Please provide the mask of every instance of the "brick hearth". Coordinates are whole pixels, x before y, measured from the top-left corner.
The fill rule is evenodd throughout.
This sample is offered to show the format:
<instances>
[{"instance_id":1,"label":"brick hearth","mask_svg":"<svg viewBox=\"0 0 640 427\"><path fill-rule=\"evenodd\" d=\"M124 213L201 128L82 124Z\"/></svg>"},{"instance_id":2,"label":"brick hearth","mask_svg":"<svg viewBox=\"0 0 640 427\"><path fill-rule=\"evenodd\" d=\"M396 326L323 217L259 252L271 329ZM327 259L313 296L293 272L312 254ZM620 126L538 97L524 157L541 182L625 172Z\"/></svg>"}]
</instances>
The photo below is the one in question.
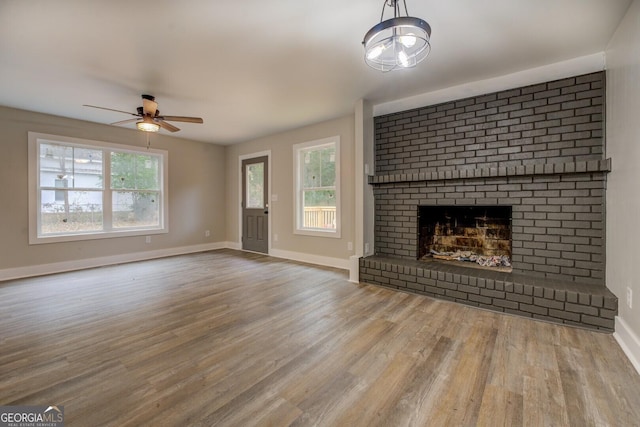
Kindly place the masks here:
<instances>
[{"instance_id":1,"label":"brick hearth","mask_svg":"<svg viewBox=\"0 0 640 427\"><path fill-rule=\"evenodd\" d=\"M360 280L368 283L421 294L487 309L548 321L606 331L613 331L618 300L606 287L565 282L518 274L480 270L454 265L450 263L411 261L387 257L373 256L360 259Z\"/></svg>"}]
</instances>

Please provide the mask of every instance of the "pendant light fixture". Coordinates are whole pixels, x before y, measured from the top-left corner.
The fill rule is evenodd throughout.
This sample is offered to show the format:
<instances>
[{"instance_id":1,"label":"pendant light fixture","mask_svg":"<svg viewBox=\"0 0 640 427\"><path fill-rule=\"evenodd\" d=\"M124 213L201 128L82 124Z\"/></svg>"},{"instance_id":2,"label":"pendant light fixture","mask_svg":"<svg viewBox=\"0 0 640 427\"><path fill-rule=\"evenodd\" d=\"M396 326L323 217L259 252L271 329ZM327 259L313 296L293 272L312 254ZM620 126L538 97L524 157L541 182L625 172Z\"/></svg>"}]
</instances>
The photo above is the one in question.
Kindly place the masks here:
<instances>
[{"instance_id":1,"label":"pendant light fixture","mask_svg":"<svg viewBox=\"0 0 640 427\"><path fill-rule=\"evenodd\" d=\"M365 62L371 67L384 72L413 67L426 58L430 51L430 43L431 27L425 20L409 16L406 5L406 0L384 0L381 16L381 22L374 26L365 34L363 43L365 50ZM385 7L391 7L394 11L394 18L384 20ZM402 16L401 3L404 7L404 16Z\"/></svg>"}]
</instances>

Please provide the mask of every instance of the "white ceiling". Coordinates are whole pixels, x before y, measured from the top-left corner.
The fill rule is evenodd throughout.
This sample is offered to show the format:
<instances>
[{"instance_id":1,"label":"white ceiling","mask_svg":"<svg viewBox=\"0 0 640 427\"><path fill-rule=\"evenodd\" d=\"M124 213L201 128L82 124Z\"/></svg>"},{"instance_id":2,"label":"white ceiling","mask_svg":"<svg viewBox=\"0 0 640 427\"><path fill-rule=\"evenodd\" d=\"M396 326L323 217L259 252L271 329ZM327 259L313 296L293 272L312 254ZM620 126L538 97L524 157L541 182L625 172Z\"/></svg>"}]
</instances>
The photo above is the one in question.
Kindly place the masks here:
<instances>
[{"instance_id":1,"label":"white ceiling","mask_svg":"<svg viewBox=\"0 0 640 427\"><path fill-rule=\"evenodd\" d=\"M163 115L203 116L205 124L176 123L182 130L174 136L222 144L231 144L349 114L359 98L378 104L479 80L488 79L603 51L632 0L406 0L410 14L428 21L432 28L432 53L414 69L383 74L367 67L363 60L362 36L380 19L382 0L138 0L134 1L40 0L0 0L0 105L103 123L127 119L127 115L83 107L85 103L134 112L142 93L154 94Z\"/></svg>"}]
</instances>

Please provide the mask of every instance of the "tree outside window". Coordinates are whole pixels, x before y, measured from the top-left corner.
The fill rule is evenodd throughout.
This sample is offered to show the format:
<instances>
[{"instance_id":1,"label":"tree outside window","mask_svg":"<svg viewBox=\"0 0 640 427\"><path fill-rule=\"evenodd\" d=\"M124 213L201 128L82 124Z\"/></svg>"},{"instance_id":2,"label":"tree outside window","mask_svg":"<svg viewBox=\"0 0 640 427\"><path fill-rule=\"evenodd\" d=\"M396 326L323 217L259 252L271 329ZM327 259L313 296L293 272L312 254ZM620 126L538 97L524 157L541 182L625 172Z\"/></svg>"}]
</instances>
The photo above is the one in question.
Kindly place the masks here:
<instances>
[{"instance_id":1,"label":"tree outside window","mask_svg":"<svg viewBox=\"0 0 640 427\"><path fill-rule=\"evenodd\" d=\"M159 222L159 196L159 162L157 156L146 155L123 152L111 152L111 180L113 217L112 224L114 228L146 226L157 226Z\"/></svg>"}]
</instances>

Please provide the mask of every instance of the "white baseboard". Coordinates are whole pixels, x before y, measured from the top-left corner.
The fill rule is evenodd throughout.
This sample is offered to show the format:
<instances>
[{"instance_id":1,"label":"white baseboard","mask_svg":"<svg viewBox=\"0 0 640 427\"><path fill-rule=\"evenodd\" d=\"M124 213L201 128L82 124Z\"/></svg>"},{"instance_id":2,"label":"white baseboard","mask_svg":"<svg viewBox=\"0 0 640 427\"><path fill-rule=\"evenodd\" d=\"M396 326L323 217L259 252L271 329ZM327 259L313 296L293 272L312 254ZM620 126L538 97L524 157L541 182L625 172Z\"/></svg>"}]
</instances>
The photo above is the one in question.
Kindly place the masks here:
<instances>
[{"instance_id":1,"label":"white baseboard","mask_svg":"<svg viewBox=\"0 0 640 427\"><path fill-rule=\"evenodd\" d=\"M242 244L239 242L231 242L227 241L229 242L225 242L226 248L231 249L238 250L242 250Z\"/></svg>"},{"instance_id":2,"label":"white baseboard","mask_svg":"<svg viewBox=\"0 0 640 427\"><path fill-rule=\"evenodd\" d=\"M350 261L347 259L342 259L297 252L275 249L271 249L269 255L278 258L282 258L297 261L347 270L350 270Z\"/></svg>"},{"instance_id":3,"label":"white baseboard","mask_svg":"<svg viewBox=\"0 0 640 427\"><path fill-rule=\"evenodd\" d=\"M616 340L638 373L640 374L640 339L621 317L615 317L615 332L613 335Z\"/></svg>"},{"instance_id":4,"label":"white baseboard","mask_svg":"<svg viewBox=\"0 0 640 427\"><path fill-rule=\"evenodd\" d=\"M131 262L139 261L198 252L227 248L229 242L218 242L214 243L188 246L142 252L130 253L94 258L76 260L14 268L0 270L0 281L11 280L16 279L64 272L84 269Z\"/></svg>"},{"instance_id":5,"label":"white baseboard","mask_svg":"<svg viewBox=\"0 0 640 427\"><path fill-rule=\"evenodd\" d=\"M351 261L349 260L335 258L291 251L270 248L268 255L273 257L319 265L349 270L351 275ZM225 242L226 246L225 247L229 249L239 250L243 250L241 242Z\"/></svg>"},{"instance_id":6,"label":"white baseboard","mask_svg":"<svg viewBox=\"0 0 640 427\"><path fill-rule=\"evenodd\" d=\"M4 281L84 269L154 259L159 258L226 248L237 250L242 250L241 243L225 241L213 243L172 248L141 252L121 254L117 255L44 264L0 270L0 281ZM352 261L343 259L296 252L272 249L269 255L274 257L348 270L350 271L350 280L352 273Z\"/></svg>"}]
</instances>

